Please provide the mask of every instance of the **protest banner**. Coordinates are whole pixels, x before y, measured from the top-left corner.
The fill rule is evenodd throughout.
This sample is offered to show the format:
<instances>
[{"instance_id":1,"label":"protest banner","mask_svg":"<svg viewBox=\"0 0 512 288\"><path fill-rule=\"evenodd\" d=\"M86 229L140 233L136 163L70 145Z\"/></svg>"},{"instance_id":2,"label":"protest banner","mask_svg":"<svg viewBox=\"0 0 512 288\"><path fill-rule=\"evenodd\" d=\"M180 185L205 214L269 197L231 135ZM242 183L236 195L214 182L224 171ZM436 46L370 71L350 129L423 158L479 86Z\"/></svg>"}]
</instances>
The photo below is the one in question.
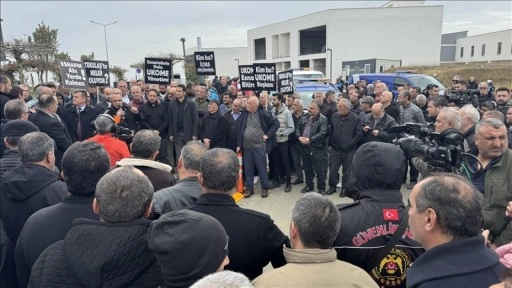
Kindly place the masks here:
<instances>
[{"instance_id":1,"label":"protest banner","mask_svg":"<svg viewBox=\"0 0 512 288\"><path fill-rule=\"evenodd\" d=\"M145 58L144 75L144 79L146 84L157 84L168 85L171 81L171 59L151 58Z\"/></svg>"},{"instance_id":2,"label":"protest banner","mask_svg":"<svg viewBox=\"0 0 512 288\"><path fill-rule=\"evenodd\" d=\"M85 89L88 87L86 74L82 62L78 61L67 60L63 60L59 62L60 66L61 78L63 86L64 87L72 89Z\"/></svg>"},{"instance_id":3,"label":"protest banner","mask_svg":"<svg viewBox=\"0 0 512 288\"><path fill-rule=\"evenodd\" d=\"M107 61L89 60L84 60L83 62L86 74L87 80L88 85L92 87L97 86L110 86L110 80L109 65Z\"/></svg>"},{"instance_id":4,"label":"protest banner","mask_svg":"<svg viewBox=\"0 0 512 288\"><path fill-rule=\"evenodd\" d=\"M216 75L215 65L215 61L214 52L210 51L202 51L200 52L194 52L194 58L196 70L196 74L199 75Z\"/></svg>"}]
</instances>

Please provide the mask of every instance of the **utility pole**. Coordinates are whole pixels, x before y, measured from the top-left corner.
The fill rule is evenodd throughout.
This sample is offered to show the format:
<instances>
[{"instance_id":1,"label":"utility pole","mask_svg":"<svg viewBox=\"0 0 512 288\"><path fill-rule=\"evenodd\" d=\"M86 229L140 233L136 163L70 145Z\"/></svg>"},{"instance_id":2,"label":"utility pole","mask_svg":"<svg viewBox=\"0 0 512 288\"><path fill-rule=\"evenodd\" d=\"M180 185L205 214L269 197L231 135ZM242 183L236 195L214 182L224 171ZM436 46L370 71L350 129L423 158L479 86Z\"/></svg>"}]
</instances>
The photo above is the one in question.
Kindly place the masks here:
<instances>
[{"instance_id":1,"label":"utility pole","mask_svg":"<svg viewBox=\"0 0 512 288\"><path fill-rule=\"evenodd\" d=\"M186 85L187 84L186 79L186 59L185 44L186 38L181 38L180 41L182 42L183 54L183 69L184 71L182 84Z\"/></svg>"}]
</instances>

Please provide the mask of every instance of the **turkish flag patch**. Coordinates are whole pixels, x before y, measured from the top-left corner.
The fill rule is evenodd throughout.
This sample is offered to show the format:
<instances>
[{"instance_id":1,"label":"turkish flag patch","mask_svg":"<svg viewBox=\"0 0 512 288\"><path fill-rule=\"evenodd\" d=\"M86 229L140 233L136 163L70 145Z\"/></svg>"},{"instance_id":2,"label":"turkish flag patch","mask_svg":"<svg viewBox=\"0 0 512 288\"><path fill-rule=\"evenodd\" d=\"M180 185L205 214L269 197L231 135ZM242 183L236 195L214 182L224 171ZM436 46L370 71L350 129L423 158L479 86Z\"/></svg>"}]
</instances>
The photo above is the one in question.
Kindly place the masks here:
<instances>
[{"instance_id":1,"label":"turkish flag patch","mask_svg":"<svg viewBox=\"0 0 512 288\"><path fill-rule=\"evenodd\" d=\"M398 211L397 209L382 209L383 215L384 220L399 220L399 216Z\"/></svg>"}]
</instances>

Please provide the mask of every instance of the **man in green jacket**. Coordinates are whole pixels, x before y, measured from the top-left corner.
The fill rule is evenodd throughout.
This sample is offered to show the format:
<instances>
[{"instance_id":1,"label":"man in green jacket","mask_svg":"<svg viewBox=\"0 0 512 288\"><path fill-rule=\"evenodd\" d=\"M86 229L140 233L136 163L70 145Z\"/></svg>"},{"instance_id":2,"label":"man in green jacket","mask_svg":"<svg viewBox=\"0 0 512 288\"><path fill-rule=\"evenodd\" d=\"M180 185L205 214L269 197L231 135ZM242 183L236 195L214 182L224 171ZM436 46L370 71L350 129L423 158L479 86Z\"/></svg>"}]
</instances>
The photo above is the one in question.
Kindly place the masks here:
<instances>
[{"instance_id":1,"label":"man in green jacket","mask_svg":"<svg viewBox=\"0 0 512 288\"><path fill-rule=\"evenodd\" d=\"M492 243L491 247L494 248L508 243L512 241L512 224L509 220L505 219L505 214L507 203L512 200L512 150L508 149L507 130L503 122L496 119L486 119L479 122L476 126L475 131L476 157L478 161L470 159L468 169L471 180L474 185L484 196L483 210L484 216L484 228L490 231L489 239Z\"/></svg>"}]
</instances>

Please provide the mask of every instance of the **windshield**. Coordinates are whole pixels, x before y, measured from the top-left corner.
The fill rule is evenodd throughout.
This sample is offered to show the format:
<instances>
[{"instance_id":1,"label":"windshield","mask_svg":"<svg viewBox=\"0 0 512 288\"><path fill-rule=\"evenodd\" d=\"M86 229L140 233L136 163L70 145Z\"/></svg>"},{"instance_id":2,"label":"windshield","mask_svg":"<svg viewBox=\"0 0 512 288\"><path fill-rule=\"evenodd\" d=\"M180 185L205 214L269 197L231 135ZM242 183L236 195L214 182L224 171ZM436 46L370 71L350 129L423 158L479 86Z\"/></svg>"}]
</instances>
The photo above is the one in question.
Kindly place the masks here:
<instances>
[{"instance_id":1,"label":"windshield","mask_svg":"<svg viewBox=\"0 0 512 288\"><path fill-rule=\"evenodd\" d=\"M313 94L318 91L322 92L325 94L326 91L324 90L308 90L306 91L296 91L300 96L301 100L305 101L304 102L304 109L306 109L313 100ZM336 92L333 88L332 90ZM337 91L336 96L338 93Z\"/></svg>"},{"instance_id":2,"label":"windshield","mask_svg":"<svg viewBox=\"0 0 512 288\"><path fill-rule=\"evenodd\" d=\"M440 90L445 90L445 87L439 81L432 77L427 75L423 75L421 76L413 76L407 77L415 84L413 85L418 86L423 90L428 86L426 85L433 84L438 85Z\"/></svg>"}]
</instances>

